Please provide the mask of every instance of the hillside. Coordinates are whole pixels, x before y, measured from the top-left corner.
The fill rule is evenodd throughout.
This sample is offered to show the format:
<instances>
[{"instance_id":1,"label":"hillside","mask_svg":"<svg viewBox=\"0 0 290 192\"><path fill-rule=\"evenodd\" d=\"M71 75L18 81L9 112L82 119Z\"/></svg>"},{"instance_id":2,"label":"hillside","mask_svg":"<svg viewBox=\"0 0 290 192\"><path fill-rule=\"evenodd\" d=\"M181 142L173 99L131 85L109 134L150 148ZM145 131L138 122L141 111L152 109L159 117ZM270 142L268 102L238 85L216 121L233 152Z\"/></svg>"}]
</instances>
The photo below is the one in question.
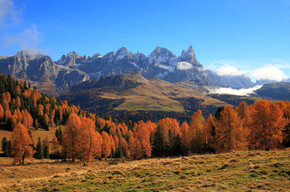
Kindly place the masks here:
<instances>
[{"instance_id":1,"label":"hillside","mask_svg":"<svg viewBox=\"0 0 290 192\"><path fill-rule=\"evenodd\" d=\"M269 98L279 100L290 100L290 83L288 82L282 82L278 83L271 83L263 85L261 88L256 91L257 95L261 97Z\"/></svg>"},{"instance_id":2,"label":"hillside","mask_svg":"<svg viewBox=\"0 0 290 192\"><path fill-rule=\"evenodd\" d=\"M232 99L236 103L231 103L209 94L208 88L212 86L205 83L191 82L186 82L172 83L157 78L145 79L138 70L133 70L133 71L119 75L107 76L102 77L99 81L87 81L73 87L71 92L64 94L59 98L69 100L75 105L79 105L83 108L102 114L117 115L124 112L140 112L149 113L160 112L169 114L174 113L175 115L182 114L186 114L190 115L199 109L207 116L211 113L214 114L218 108L228 104L236 106L243 100L247 99L251 105L257 99L248 97L233 96Z\"/></svg>"},{"instance_id":3,"label":"hillside","mask_svg":"<svg viewBox=\"0 0 290 192\"><path fill-rule=\"evenodd\" d=\"M144 159L139 161L123 160L117 160L118 165L110 165L111 160L93 160L89 166L83 166L82 163L59 162L44 160L36 160L34 164L23 166L10 166L11 159L0 158L0 187L5 191L138 191L142 189L144 191L261 191L287 191L290 187L289 179L290 173L289 149L284 151L254 151L250 152L246 151L213 155L197 155L186 157Z\"/></svg>"}]
</instances>

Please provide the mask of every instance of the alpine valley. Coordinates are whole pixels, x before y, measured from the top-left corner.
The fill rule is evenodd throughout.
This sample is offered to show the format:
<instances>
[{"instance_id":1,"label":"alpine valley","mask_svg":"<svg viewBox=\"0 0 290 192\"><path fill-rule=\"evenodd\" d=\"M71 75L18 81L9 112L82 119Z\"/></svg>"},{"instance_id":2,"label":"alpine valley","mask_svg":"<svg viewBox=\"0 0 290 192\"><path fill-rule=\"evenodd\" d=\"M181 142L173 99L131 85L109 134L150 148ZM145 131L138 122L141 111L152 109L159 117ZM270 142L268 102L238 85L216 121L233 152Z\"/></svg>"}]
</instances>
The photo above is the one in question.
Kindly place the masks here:
<instances>
[{"instance_id":1,"label":"alpine valley","mask_svg":"<svg viewBox=\"0 0 290 192\"><path fill-rule=\"evenodd\" d=\"M167 49L161 47L157 47L147 56L141 52L133 53L129 51L124 47L120 48L117 52L109 52L103 56L97 53L90 57L80 55L74 51L62 56L59 60L54 61L48 56L36 51L30 50L24 50L20 51L14 56L5 56L0 57L0 73L29 81L31 85L36 87L40 91L47 94L57 96L63 99L69 100L74 104L102 115L111 115L115 117L121 116L125 119L144 119L144 113L147 119L157 120L165 116L173 116L187 119L196 109L201 109L206 116L210 113L214 113L218 108L229 104L235 106L242 100L246 100L250 104L262 97L267 97L271 99L278 99L289 100L290 90L289 83L284 83L266 84L254 94L250 96L236 96L232 95L216 94L212 91L220 87L224 87L236 89L249 88L255 86L248 76L244 75L238 76L221 76L210 70L205 70L203 66L197 61L192 45L186 50L182 51L181 55L177 56ZM139 118L138 113L142 113Z\"/></svg>"}]
</instances>

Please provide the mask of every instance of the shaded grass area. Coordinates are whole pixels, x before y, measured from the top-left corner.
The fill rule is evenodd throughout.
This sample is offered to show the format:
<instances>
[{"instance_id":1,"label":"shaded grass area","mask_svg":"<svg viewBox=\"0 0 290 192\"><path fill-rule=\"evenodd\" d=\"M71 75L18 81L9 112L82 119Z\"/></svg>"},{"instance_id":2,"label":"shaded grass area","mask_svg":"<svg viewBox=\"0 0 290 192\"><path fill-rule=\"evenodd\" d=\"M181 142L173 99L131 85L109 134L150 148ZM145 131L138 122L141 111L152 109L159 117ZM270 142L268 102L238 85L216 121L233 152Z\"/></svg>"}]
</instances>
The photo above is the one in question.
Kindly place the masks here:
<instances>
[{"instance_id":1,"label":"shaded grass area","mask_svg":"<svg viewBox=\"0 0 290 192\"><path fill-rule=\"evenodd\" d=\"M53 175L44 179L34 180L28 182L20 181L12 185L2 188L3 190L12 191L18 190L23 191L258 191L262 190L273 191L289 191L290 187L290 149L283 151L248 151L222 154L204 155L196 155L187 157L169 158L160 158L144 159L137 161L131 161L121 162L117 165L109 165L108 161L96 161L92 162L90 167L83 168L80 164L70 165L77 167L74 169L66 170L66 174L59 174ZM17 172L17 169L13 171Z\"/></svg>"}]
</instances>

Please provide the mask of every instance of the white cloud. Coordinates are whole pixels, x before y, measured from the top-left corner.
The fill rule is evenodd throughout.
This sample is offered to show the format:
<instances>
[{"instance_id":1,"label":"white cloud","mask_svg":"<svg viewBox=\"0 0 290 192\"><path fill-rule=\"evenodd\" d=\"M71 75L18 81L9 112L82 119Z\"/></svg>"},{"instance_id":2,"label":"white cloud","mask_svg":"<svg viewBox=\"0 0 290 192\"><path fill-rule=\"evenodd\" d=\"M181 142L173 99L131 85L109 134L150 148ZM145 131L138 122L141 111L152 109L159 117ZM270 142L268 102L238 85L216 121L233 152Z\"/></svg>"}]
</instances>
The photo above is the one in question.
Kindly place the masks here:
<instances>
[{"instance_id":1,"label":"white cloud","mask_svg":"<svg viewBox=\"0 0 290 192\"><path fill-rule=\"evenodd\" d=\"M211 90L210 89L210 93L224 94L228 94L242 96L247 96L251 94L252 94L256 93L254 91L261 88L262 86L263 85L258 85L251 88L245 89L239 89L225 88L223 87Z\"/></svg>"},{"instance_id":2,"label":"white cloud","mask_svg":"<svg viewBox=\"0 0 290 192\"><path fill-rule=\"evenodd\" d=\"M37 48L40 41L40 33L36 25L32 25L30 28L24 29L25 30L21 32L16 34L10 35L6 35L6 37L4 41L4 45L7 46L15 45L15 44L20 46L21 49L33 48Z\"/></svg>"},{"instance_id":3,"label":"white cloud","mask_svg":"<svg viewBox=\"0 0 290 192\"><path fill-rule=\"evenodd\" d=\"M192 64L191 64L187 62L178 62L177 65L177 69L180 70L188 70L193 68Z\"/></svg>"},{"instance_id":4,"label":"white cloud","mask_svg":"<svg viewBox=\"0 0 290 192\"><path fill-rule=\"evenodd\" d=\"M217 71L218 75L225 76L246 76L247 74L247 72L242 70L240 70L232 66L221 66L221 67L217 69Z\"/></svg>"},{"instance_id":5,"label":"white cloud","mask_svg":"<svg viewBox=\"0 0 290 192\"><path fill-rule=\"evenodd\" d=\"M267 67L266 67L254 70L251 74L252 77L257 79L260 80L269 80L280 81L286 79L287 79L287 77L284 72L283 72L279 69L277 67L269 66Z\"/></svg>"},{"instance_id":6,"label":"white cloud","mask_svg":"<svg viewBox=\"0 0 290 192\"><path fill-rule=\"evenodd\" d=\"M248 74L251 78L254 81L258 79L273 80L280 81L288 77L289 77L290 71L290 62L282 59L276 58L269 58L265 59L242 60L209 60L205 62L208 64L205 64L206 68L217 72L221 75L222 74L230 75L231 74ZM270 74L268 74L269 72L270 70Z\"/></svg>"}]
</instances>

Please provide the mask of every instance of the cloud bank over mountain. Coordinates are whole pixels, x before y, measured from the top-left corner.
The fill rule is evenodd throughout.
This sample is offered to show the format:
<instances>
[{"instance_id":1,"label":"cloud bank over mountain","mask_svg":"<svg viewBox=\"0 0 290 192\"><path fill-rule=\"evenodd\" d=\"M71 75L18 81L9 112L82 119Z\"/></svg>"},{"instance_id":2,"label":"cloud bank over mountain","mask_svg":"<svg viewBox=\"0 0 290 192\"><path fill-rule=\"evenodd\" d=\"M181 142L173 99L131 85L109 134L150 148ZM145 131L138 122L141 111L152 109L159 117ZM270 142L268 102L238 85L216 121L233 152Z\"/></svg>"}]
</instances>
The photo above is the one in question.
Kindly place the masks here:
<instances>
[{"instance_id":1,"label":"cloud bank over mountain","mask_svg":"<svg viewBox=\"0 0 290 192\"><path fill-rule=\"evenodd\" d=\"M255 94L255 91L261 88L263 86L261 85L256 85L256 86L246 89L239 89L227 88L221 87L223 88L212 89L211 88L210 93L223 94L228 94L242 96L248 96L252 94Z\"/></svg>"},{"instance_id":2,"label":"cloud bank over mountain","mask_svg":"<svg viewBox=\"0 0 290 192\"><path fill-rule=\"evenodd\" d=\"M254 81L277 81L277 82L281 81L285 81L290 76L287 76L287 72L290 68L290 63L279 59L255 59L253 60L215 60L207 61L207 64L205 64L205 68L214 71L216 71L218 75L225 76L245 76L250 77Z\"/></svg>"}]
</instances>

